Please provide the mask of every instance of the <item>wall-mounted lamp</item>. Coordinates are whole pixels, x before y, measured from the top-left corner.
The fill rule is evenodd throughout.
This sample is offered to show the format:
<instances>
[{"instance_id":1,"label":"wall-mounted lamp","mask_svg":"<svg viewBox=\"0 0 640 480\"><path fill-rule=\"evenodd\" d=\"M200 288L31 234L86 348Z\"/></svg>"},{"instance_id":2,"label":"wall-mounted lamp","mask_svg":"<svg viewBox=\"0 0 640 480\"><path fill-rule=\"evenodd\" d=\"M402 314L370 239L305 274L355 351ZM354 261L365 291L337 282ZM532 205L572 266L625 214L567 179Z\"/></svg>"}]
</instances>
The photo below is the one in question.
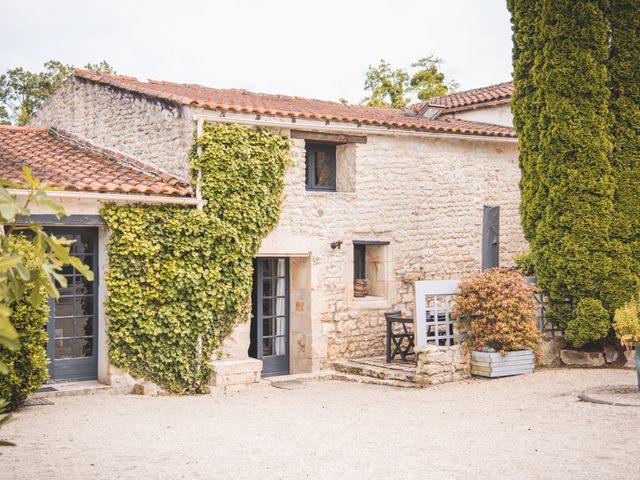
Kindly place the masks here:
<instances>
[{"instance_id":1,"label":"wall-mounted lamp","mask_svg":"<svg viewBox=\"0 0 640 480\"><path fill-rule=\"evenodd\" d=\"M332 250L339 249L340 249L341 245L342 245L342 241L334 241L336 242L332 242L331 245L330 244Z\"/></svg>"}]
</instances>

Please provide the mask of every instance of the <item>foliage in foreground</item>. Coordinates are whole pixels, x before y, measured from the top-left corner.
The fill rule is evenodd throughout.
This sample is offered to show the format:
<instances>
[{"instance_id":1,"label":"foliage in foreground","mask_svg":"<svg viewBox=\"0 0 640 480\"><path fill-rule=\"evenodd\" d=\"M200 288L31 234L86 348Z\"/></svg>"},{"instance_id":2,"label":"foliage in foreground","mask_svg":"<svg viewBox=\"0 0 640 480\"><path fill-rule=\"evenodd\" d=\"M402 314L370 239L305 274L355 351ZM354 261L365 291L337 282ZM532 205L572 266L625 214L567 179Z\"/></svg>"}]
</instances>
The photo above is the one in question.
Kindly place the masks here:
<instances>
[{"instance_id":1,"label":"foliage in foreground","mask_svg":"<svg viewBox=\"0 0 640 480\"><path fill-rule=\"evenodd\" d=\"M525 349L537 350L540 337L537 325L532 314L534 300L532 287L525 284L519 271L507 269L490 269L474 275L460 284L454 312L454 316L467 320L468 345L473 350L494 349L502 353Z\"/></svg>"},{"instance_id":2,"label":"foliage in foreground","mask_svg":"<svg viewBox=\"0 0 640 480\"><path fill-rule=\"evenodd\" d=\"M237 323L248 319L252 280L252 262L263 238L277 223L281 207L285 170L290 161L288 138L260 128L253 130L237 125L205 125L202 135L196 142L192 154L193 178L200 178L202 196L209 202L203 211L182 207L106 205L101 212L112 232L109 248L109 269L107 274L110 357L113 363L136 377L153 381L172 393L204 393L211 373L209 363L214 352Z\"/></svg>"},{"instance_id":3,"label":"foliage in foreground","mask_svg":"<svg viewBox=\"0 0 640 480\"><path fill-rule=\"evenodd\" d=\"M625 348L630 349L635 345L640 345L640 301L636 298L616 310L614 320L614 330L621 343Z\"/></svg>"},{"instance_id":4,"label":"foliage in foreground","mask_svg":"<svg viewBox=\"0 0 640 480\"><path fill-rule=\"evenodd\" d=\"M46 346L47 340L47 333L46 329L49 313L46 291L41 289L41 299L39 303L33 304L30 297L35 286L27 283L23 297L16 300L11 306L11 321L17 333L18 345L14 352L4 349L0 351L0 359L7 367L7 374L0 376L0 398L7 400L9 409L15 410L26 400L28 396L42 386L48 379ZM35 272L37 268L33 245L26 238L14 237L9 242L8 246L13 252L22 256L26 268Z\"/></svg>"},{"instance_id":5,"label":"foliage in foreground","mask_svg":"<svg viewBox=\"0 0 640 480\"><path fill-rule=\"evenodd\" d=\"M38 224L18 225L20 217L29 216L33 205L50 210L58 216L65 214L63 207L47 198L45 191L37 178L33 178L29 168L23 166L23 173L26 195L24 202L20 203L5 188L0 186L0 225L4 225L0 233L0 395L4 395L0 408L17 408L23 400L46 380L46 353L43 349L47 339L42 336L42 329L47 320L46 298L59 298L56 281L63 287L67 286L66 278L59 273L65 265L71 265L88 279L93 280L93 273L80 260L70 255L70 241L47 234ZM28 233L28 238L22 235Z\"/></svg>"}]
</instances>

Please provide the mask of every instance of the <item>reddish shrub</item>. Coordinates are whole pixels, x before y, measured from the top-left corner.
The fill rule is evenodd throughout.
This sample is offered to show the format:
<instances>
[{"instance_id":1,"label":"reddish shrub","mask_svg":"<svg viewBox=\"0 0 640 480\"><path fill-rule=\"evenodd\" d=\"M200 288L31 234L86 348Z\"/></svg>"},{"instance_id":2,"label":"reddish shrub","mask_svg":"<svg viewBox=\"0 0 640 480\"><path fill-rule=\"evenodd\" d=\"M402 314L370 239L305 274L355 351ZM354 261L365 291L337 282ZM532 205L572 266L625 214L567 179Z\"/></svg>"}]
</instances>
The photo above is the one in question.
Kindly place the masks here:
<instances>
[{"instance_id":1,"label":"reddish shrub","mask_svg":"<svg viewBox=\"0 0 640 480\"><path fill-rule=\"evenodd\" d=\"M492 348L503 353L523 349L537 350L540 336L532 311L534 305L533 288L524 283L521 275L518 271L506 269L491 269L475 275L460 284L454 314L466 320L469 347L476 351L488 348Z\"/></svg>"}]
</instances>

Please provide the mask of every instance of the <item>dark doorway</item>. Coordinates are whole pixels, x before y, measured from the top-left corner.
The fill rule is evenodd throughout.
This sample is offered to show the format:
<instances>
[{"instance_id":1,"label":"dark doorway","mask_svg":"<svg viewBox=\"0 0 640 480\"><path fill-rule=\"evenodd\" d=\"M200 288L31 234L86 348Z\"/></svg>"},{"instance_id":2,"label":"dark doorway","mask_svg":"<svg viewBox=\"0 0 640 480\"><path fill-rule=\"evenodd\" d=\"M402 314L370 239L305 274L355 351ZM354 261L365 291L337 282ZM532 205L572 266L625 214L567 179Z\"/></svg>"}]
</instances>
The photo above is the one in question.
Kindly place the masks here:
<instances>
[{"instance_id":1,"label":"dark doorway","mask_svg":"<svg viewBox=\"0 0 640 480\"><path fill-rule=\"evenodd\" d=\"M89 380L97 378L98 302L98 237L96 228L82 228L50 227L46 229L50 234L76 241L71 245L71 254L89 265L94 274L94 281L88 281L73 267L65 266L61 273L67 278L67 287L59 288L60 296L58 300L50 299L50 314L47 329L48 335L47 354L50 360L49 371L51 380Z\"/></svg>"},{"instance_id":2,"label":"dark doorway","mask_svg":"<svg viewBox=\"0 0 640 480\"><path fill-rule=\"evenodd\" d=\"M262 360L263 364L262 376L289 374L289 345L289 265L288 258L257 258L254 262L254 278L252 298L252 310L250 356Z\"/></svg>"}]
</instances>

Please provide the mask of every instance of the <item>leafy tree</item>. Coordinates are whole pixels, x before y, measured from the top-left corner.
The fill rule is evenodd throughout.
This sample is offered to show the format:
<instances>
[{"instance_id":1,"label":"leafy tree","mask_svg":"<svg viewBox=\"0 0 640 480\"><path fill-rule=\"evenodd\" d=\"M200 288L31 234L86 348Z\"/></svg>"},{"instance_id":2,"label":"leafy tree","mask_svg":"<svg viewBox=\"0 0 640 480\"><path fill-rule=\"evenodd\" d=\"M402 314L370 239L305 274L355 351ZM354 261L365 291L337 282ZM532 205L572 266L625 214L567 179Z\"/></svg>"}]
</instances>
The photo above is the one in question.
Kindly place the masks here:
<instances>
[{"instance_id":1,"label":"leafy tree","mask_svg":"<svg viewBox=\"0 0 640 480\"><path fill-rule=\"evenodd\" d=\"M44 70L37 72L32 72L19 67L7 70L4 74L0 75L0 124L10 124L25 125L31 116L44 102L49 96L59 88L62 83L73 71L74 67L52 59L44 64ZM113 68L104 60L96 64L86 64L85 69L106 73L115 73Z\"/></svg>"},{"instance_id":2,"label":"leafy tree","mask_svg":"<svg viewBox=\"0 0 640 480\"><path fill-rule=\"evenodd\" d=\"M446 81L443 73L438 70L443 61L435 56L427 56L411 64L412 70L404 69L393 69L389 63L382 59L377 67L370 65L367 71L364 86L369 95L362 100L363 104L375 107L395 108L400 109L417 100L427 100L433 97L457 91L458 85L455 81Z\"/></svg>"}]
</instances>

